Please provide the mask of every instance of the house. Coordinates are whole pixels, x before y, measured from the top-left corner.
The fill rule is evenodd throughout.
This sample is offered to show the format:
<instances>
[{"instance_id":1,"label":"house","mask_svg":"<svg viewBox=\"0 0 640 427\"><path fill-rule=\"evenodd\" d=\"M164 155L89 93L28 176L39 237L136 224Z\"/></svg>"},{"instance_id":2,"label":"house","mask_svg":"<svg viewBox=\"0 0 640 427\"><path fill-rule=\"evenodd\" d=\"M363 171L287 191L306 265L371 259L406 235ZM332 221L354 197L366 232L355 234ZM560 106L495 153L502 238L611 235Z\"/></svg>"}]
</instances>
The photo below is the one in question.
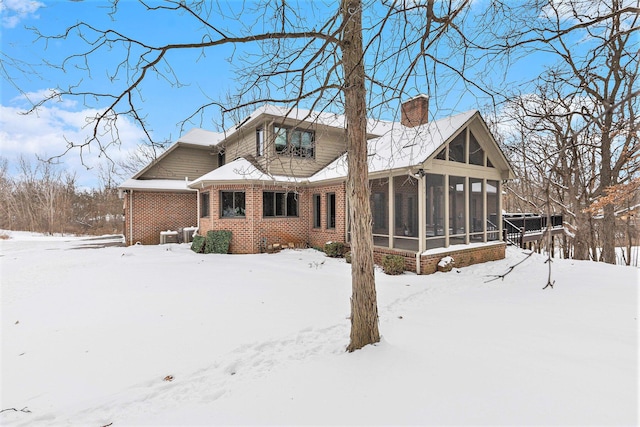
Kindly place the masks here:
<instances>
[{"instance_id":1,"label":"house","mask_svg":"<svg viewBox=\"0 0 640 427\"><path fill-rule=\"evenodd\" d=\"M160 157L120 186L124 201L126 243L159 244L160 232L194 226L203 234L210 230L232 230L230 252L240 254L264 252L272 244L293 244L297 246L321 246L328 241L349 242L348 205L346 195L347 162L346 157L345 118L340 115L265 105L261 107L239 124L223 133L194 129L183 136ZM368 125L368 150L375 256L378 263L384 254L398 254L405 257L407 268L422 273L432 273L443 256L451 254L460 266L504 257L505 245L502 241L501 201L502 181L514 178L513 171L479 113L474 110L435 121L427 121L428 96L420 95L401 104L401 122L370 121Z\"/></svg>"}]
</instances>

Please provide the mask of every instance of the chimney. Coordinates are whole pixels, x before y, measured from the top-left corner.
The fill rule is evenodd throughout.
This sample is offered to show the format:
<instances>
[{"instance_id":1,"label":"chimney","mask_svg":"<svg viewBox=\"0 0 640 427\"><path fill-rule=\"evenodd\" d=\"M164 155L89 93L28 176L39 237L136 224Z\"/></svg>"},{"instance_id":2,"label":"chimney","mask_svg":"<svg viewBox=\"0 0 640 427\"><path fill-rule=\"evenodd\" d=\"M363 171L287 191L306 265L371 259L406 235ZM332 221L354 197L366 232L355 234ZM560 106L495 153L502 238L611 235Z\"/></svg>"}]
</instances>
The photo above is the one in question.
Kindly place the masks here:
<instances>
[{"instance_id":1,"label":"chimney","mask_svg":"<svg viewBox=\"0 0 640 427\"><path fill-rule=\"evenodd\" d=\"M428 122L428 114L429 96L424 94L420 94L404 102L401 106L401 124L407 127L415 127L424 124Z\"/></svg>"}]
</instances>

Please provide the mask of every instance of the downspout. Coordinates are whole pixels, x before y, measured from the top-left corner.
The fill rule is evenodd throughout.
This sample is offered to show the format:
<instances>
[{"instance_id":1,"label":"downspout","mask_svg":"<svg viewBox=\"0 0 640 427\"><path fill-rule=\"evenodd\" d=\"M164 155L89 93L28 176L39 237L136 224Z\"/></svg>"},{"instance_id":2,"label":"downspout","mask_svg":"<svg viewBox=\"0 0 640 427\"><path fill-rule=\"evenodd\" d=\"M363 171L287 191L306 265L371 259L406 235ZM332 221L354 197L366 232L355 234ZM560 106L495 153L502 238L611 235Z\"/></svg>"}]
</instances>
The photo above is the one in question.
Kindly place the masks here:
<instances>
[{"instance_id":1,"label":"downspout","mask_svg":"<svg viewBox=\"0 0 640 427\"><path fill-rule=\"evenodd\" d=\"M197 195L197 214L196 212L197 219L197 224L196 222L197 229L196 233L197 232L200 230L200 214L201 210L200 203L200 190L198 189L196 189Z\"/></svg>"},{"instance_id":2,"label":"downspout","mask_svg":"<svg viewBox=\"0 0 640 427\"><path fill-rule=\"evenodd\" d=\"M251 208L251 240L253 243L255 245L255 215L253 211L254 210L255 202L253 202ZM252 182L250 189L251 189L251 194L252 200L255 200L255 186ZM257 253L261 252L260 251L260 243L258 243L258 249ZM255 246L254 247L253 249L255 250ZM246 210L246 206L245 204L245 208Z\"/></svg>"},{"instance_id":3,"label":"downspout","mask_svg":"<svg viewBox=\"0 0 640 427\"><path fill-rule=\"evenodd\" d=\"M131 189L129 193L129 211L130 209L129 216L129 245L133 245L133 190Z\"/></svg>"},{"instance_id":4,"label":"downspout","mask_svg":"<svg viewBox=\"0 0 640 427\"><path fill-rule=\"evenodd\" d=\"M196 189L197 193L197 210L198 208L197 217L197 229L196 233L203 235L200 233L201 221L200 223L201 214L200 216L201 210L201 205L200 192L204 187L204 182L201 182L201 189ZM209 216L211 219L211 213L210 211Z\"/></svg>"},{"instance_id":5,"label":"downspout","mask_svg":"<svg viewBox=\"0 0 640 427\"><path fill-rule=\"evenodd\" d=\"M422 169L418 173L418 232L419 239L418 244L418 251L416 254L416 274L421 275L421 255L425 248L426 231L425 227L426 221L426 175Z\"/></svg>"}]
</instances>

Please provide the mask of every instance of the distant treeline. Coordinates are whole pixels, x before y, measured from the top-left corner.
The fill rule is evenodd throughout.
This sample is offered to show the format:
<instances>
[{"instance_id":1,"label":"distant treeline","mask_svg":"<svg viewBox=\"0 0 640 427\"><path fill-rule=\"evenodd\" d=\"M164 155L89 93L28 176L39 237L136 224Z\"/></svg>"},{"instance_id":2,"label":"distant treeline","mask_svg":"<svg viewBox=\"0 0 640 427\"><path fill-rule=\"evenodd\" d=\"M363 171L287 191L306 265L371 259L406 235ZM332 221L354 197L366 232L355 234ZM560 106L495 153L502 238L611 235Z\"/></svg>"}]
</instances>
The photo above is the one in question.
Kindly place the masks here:
<instances>
[{"instance_id":1,"label":"distant treeline","mask_svg":"<svg viewBox=\"0 0 640 427\"><path fill-rule=\"evenodd\" d=\"M118 197L117 189L111 179L104 180L100 189L79 189L74 174L58 170L52 164L41 162L35 166L22 158L18 166L19 174L9 175L7 161L0 158L0 229L31 231L52 234L86 234L99 235L123 232L123 218L122 202Z\"/></svg>"}]
</instances>

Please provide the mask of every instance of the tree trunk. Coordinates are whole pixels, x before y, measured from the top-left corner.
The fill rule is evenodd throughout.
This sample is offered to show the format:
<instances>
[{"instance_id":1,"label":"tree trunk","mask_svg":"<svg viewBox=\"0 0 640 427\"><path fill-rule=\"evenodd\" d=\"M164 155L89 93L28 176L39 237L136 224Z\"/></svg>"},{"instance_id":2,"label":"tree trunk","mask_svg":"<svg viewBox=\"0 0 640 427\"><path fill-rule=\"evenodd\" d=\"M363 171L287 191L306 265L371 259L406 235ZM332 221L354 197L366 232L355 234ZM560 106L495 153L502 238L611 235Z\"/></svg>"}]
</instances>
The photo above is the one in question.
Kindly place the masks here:
<instances>
[{"instance_id":1,"label":"tree trunk","mask_svg":"<svg viewBox=\"0 0 640 427\"><path fill-rule=\"evenodd\" d=\"M344 74L344 84L348 166L347 193L351 231L352 286L351 309L351 326L350 343L346 350L350 352L379 341L377 302L374 271L372 226L372 219L369 198L368 165L366 130L367 117L365 93L365 73L363 61L362 30L362 6L360 0L343 0L341 10L344 24L341 48Z\"/></svg>"},{"instance_id":2,"label":"tree trunk","mask_svg":"<svg viewBox=\"0 0 640 427\"><path fill-rule=\"evenodd\" d=\"M605 114L601 147L601 155L600 182L599 195L603 195L606 188L617 183L611 167L611 140L609 132L612 128L612 115L610 111ZM615 264L615 245L616 241L615 218L615 208L613 204L604 205L603 212L603 216L601 233L602 237L602 251L600 260L611 264Z\"/></svg>"}]
</instances>

